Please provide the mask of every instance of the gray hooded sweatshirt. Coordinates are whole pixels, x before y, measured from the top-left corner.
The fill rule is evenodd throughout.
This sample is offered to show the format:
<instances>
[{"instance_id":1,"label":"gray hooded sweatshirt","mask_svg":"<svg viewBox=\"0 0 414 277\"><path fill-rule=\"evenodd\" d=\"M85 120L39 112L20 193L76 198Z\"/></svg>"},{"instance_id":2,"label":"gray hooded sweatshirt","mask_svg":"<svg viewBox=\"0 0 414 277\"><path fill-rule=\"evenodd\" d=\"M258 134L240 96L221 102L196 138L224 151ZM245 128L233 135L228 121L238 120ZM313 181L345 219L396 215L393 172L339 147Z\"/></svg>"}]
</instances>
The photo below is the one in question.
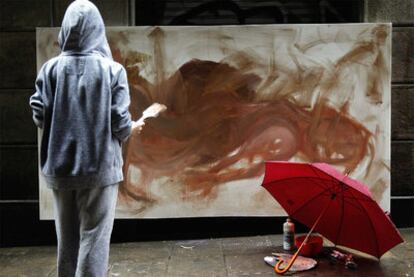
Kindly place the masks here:
<instances>
[{"instance_id":1,"label":"gray hooded sweatshirt","mask_svg":"<svg viewBox=\"0 0 414 277\"><path fill-rule=\"evenodd\" d=\"M69 189L103 186L117 183L123 180L121 142L125 141L131 133L131 117L128 110L130 100L126 72L123 66L113 61L109 46L106 38L103 20L97 8L90 2L86 0L76 0L68 8L64 17L58 39L61 50L61 54L45 63L40 70L35 84L36 90L29 100L33 111L33 120L38 127L43 129L43 135L41 143L40 162L42 172L50 188Z\"/></svg>"}]
</instances>

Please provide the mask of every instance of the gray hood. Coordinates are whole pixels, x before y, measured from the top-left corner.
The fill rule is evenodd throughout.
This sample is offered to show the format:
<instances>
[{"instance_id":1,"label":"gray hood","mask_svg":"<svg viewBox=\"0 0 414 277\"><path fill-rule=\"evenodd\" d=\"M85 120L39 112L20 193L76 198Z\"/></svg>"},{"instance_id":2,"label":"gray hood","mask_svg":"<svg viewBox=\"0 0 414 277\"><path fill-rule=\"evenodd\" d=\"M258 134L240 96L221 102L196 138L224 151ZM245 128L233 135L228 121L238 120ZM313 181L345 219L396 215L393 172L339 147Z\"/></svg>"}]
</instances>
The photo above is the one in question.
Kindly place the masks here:
<instances>
[{"instance_id":1,"label":"gray hood","mask_svg":"<svg viewBox=\"0 0 414 277\"><path fill-rule=\"evenodd\" d=\"M97 53L105 57L112 59L112 55L106 38L104 22L96 6L88 0L77 0L70 4L66 11L62 22L62 26L59 34L58 41L63 54L80 54Z\"/></svg>"}]
</instances>

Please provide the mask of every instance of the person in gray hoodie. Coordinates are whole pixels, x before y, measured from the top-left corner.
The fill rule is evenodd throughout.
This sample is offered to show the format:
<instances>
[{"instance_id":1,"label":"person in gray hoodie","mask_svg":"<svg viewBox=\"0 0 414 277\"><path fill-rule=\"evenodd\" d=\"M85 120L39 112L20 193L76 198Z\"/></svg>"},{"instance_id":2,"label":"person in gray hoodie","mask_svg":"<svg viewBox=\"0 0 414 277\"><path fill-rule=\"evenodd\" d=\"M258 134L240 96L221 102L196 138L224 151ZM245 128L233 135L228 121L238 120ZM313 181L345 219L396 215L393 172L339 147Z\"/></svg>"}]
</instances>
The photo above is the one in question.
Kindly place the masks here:
<instances>
[{"instance_id":1,"label":"person in gray hoodie","mask_svg":"<svg viewBox=\"0 0 414 277\"><path fill-rule=\"evenodd\" d=\"M43 132L40 149L40 166L48 187L54 191L55 223L58 242L58 251L57 266L58 276L105 276L108 264L110 236L112 232L118 188L118 183L123 181L121 144L128 138L133 128L137 128L139 133L143 125L132 121L128 109L130 102L126 71L121 64L114 62L105 34L105 27L101 16L95 5L86 0L76 0L68 7L64 16L58 39L61 50L60 55L47 61L41 68L35 83L35 92L30 99L34 122Z\"/></svg>"}]
</instances>

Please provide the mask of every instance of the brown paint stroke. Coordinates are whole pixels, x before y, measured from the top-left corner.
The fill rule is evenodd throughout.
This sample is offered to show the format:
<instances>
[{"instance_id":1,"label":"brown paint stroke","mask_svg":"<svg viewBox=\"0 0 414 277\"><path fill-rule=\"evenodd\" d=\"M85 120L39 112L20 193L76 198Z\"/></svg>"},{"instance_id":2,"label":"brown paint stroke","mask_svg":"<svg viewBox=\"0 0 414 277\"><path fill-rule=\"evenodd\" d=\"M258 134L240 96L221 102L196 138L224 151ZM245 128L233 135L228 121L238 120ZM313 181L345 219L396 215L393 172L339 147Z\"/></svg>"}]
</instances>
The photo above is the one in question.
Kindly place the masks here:
<instances>
[{"instance_id":1,"label":"brown paint stroke","mask_svg":"<svg viewBox=\"0 0 414 277\"><path fill-rule=\"evenodd\" d=\"M367 94L376 104L381 102L381 80L386 74L382 49L384 42L384 31L380 28L373 32L373 40L366 42L356 42L354 48L335 63L333 72L328 72L318 64L312 68L299 66L300 60L296 60L299 70L292 72L274 62L267 76L259 76L253 69L264 64L246 51L228 51L228 55L220 62L193 59L182 65L171 77L166 77L162 62L156 58L157 76L154 84L141 77L137 67L129 66L131 61L148 62L149 58L140 53L131 51L124 54L111 43L115 59L126 66L130 85L131 101L130 111L134 119L138 119L143 110L153 102L161 102L169 109L157 118L149 120L141 134L132 134L124 149L124 169L126 178L120 188L120 200L124 202L137 201L143 204L141 212L159 200L150 194L151 182L161 177L167 178L168 185L175 186L184 201L214 200L221 184L261 176L264 172L264 160L288 160L295 156L309 162L324 162L345 167L345 171L352 171L365 159L373 160L375 149L371 133L359 122L350 116L348 111L349 99L336 108L329 101L330 90L341 89L339 76L350 66L354 66L365 58L372 58L370 84L367 89ZM162 55L163 31L155 29L152 34L155 53ZM132 180L130 169L131 164L138 167L141 172L140 180ZM319 87L321 93L315 104L310 105L311 93ZM272 90L264 99L261 91ZM273 85L279 80L286 80L278 86ZM292 97L300 92L300 97Z\"/></svg>"},{"instance_id":2,"label":"brown paint stroke","mask_svg":"<svg viewBox=\"0 0 414 277\"><path fill-rule=\"evenodd\" d=\"M165 54L164 32L160 27L156 27L149 33L148 37L150 41L152 41L154 50L153 55L155 63L154 66L156 69L156 84L160 84L165 78L164 66L165 58Z\"/></svg>"},{"instance_id":3,"label":"brown paint stroke","mask_svg":"<svg viewBox=\"0 0 414 277\"><path fill-rule=\"evenodd\" d=\"M382 87L389 81L389 73L386 65L383 51L385 46L385 42L388 34L386 25L379 25L371 31L371 40L356 41L353 49L338 60L334 66L333 72L330 76L332 81L326 83L326 87L321 89L329 92L341 85L341 80L347 80L346 71L350 71L355 70L361 74L367 72L366 89L366 95L371 102L375 104L382 104ZM363 69L360 69L361 65Z\"/></svg>"}]
</instances>

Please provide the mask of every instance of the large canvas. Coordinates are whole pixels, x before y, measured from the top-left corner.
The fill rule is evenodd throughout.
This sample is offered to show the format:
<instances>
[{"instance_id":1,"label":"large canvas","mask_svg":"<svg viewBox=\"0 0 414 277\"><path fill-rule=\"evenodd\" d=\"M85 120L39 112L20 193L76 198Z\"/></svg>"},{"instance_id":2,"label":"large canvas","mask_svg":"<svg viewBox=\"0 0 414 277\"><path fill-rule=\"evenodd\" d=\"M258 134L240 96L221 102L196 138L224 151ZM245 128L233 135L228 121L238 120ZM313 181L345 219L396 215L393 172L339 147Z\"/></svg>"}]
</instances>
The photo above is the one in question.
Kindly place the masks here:
<instances>
[{"instance_id":1,"label":"large canvas","mask_svg":"<svg viewBox=\"0 0 414 277\"><path fill-rule=\"evenodd\" d=\"M169 109L158 118L149 119L141 135L133 134L124 146L124 167L125 179L120 188L117 211L117 218L155 218L221 216L269 216L284 215L284 211L260 185L264 172L264 160L285 160L301 162L325 162L367 184L378 202L385 211L390 209L390 94L391 26L387 24L326 24L319 25L202 26L194 27L115 27L106 29L114 59L127 67L131 100L130 111L134 119L139 118L143 110L154 102L164 103ZM38 66L59 53L56 28L39 28L37 32L37 50ZM41 218L51 218L53 214L51 195L40 175L40 206Z\"/></svg>"}]
</instances>

